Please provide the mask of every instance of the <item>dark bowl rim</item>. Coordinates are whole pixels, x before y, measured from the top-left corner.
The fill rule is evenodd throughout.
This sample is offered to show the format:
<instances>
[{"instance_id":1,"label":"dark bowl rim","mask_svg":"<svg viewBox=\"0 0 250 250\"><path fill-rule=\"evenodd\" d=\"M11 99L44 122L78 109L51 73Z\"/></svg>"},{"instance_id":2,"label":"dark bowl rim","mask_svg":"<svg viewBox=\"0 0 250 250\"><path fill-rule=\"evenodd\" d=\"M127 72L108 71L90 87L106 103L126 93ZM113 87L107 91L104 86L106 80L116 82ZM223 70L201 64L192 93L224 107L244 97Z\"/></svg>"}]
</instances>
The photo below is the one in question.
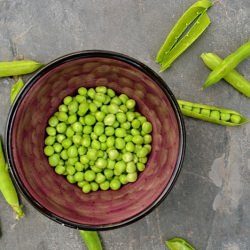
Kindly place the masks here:
<instances>
[{"instance_id":1,"label":"dark bowl rim","mask_svg":"<svg viewBox=\"0 0 250 250\"><path fill-rule=\"evenodd\" d=\"M62 225L77 229L90 230L106 230L118 228L132 223L142 218L147 215L163 201L172 189L177 179L183 164L186 144L186 136L184 120L175 97L170 89L163 79L150 68L143 63L129 56L117 52L104 50L85 50L67 54L56 59L48 63L34 74L27 82L24 87L20 92L10 109L7 119L5 131L5 151L8 164L9 162L11 176L15 184L26 199L32 206L45 216L54 221ZM36 201L33 198L22 183L15 168L11 148L11 141L12 137L10 131L12 131L13 124L16 113L21 102L29 90L40 78L51 70L60 65L70 61L85 58L89 58L94 57L112 58L129 64L143 72L153 80L162 90L169 100L176 115L180 133L180 141L178 157L176 162L175 167L169 182L159 197L148 207L138 214L123 221L111 224L100 225L100 226L84 224L80 224L63 218L51 212Z\"/></svg>"}]
</instances>

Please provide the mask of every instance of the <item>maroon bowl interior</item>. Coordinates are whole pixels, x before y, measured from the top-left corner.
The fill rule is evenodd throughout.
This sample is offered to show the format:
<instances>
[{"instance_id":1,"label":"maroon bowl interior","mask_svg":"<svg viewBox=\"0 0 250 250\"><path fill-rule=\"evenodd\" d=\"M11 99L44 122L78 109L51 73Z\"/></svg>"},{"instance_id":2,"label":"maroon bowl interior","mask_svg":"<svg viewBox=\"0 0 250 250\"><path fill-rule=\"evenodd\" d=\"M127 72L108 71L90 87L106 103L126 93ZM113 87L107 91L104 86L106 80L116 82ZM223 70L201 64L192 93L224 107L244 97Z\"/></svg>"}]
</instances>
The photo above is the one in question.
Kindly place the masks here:
<instances>
[{"instance_id":1,"label":"maroon bowl interior","mask_svg":"<svg viewBox=\"0 0 250 250\"><path fill-rule=\"evenodd\" d=\"M12 172L15 180L25 195L44 213L48 216L72 226L83 228L106 228L126 223L146 213L161 200L168 191L178 171L183 153L183 129L180 125L180 115L173 103L171 93L166 95L166 90L159 85L147 74L137 66L115 57L106 57L94 55L90 57L79 56L61 60L42 69L35 77L31 79L13 107L8 123L7 142L10 138L10 144L7 149ZM118 191L99 191L85 194L75 185L69 184L65 178L56 174L53 168L49 166L47 159L43 153L45 130L48 118L53 114L66 95L74 95L80 86L93 87L103 85L113 89L118 93L124 93L137 101L138 110L146 116L153 124L153 135L152 150L145 171L140 174L138 181L124 186Z\"/></svg>"}]
</instances>

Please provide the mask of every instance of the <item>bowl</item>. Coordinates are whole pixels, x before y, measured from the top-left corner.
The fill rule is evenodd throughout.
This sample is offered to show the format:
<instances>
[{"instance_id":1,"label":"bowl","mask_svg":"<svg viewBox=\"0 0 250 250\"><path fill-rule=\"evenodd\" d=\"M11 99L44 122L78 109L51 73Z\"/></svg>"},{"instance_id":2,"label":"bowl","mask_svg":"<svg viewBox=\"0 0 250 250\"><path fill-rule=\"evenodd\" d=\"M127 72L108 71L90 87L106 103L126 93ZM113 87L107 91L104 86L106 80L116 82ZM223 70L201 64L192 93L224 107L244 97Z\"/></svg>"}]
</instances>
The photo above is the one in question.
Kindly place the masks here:
<instances>
[{"instance_id":1,"label":"bowl","mask_svg":"<svg viewBox=\"0 0 250 250\"><path fill-rule=\"evenodd\" d=\"M82 51L61 57L49 63L31 77L18 96L10 110L7 122L5 138L7 159L10 166L10 171L17 186L30 203L40 212L51 219L67 226L80 229L95 230L111 229L129 224L145 216L163 201L173 186L182 165L185 148L185 131L183 119L176 100L172 92L163 80L147 66L132 58L118 53L107 51ZM46 125L49 117L54 113L65 96L75 94L79 86L94 87L103 85L113 89L118 93L123 93L136 100L138 110L150 120L153 126L153 134L152 149L145 170L141 172L136 182L125 185L118 191L98 191L85 194L80 188L67 182L64 176L57 175L52 167L50 167L43 151Z\"/></svg>"}]
</instances>

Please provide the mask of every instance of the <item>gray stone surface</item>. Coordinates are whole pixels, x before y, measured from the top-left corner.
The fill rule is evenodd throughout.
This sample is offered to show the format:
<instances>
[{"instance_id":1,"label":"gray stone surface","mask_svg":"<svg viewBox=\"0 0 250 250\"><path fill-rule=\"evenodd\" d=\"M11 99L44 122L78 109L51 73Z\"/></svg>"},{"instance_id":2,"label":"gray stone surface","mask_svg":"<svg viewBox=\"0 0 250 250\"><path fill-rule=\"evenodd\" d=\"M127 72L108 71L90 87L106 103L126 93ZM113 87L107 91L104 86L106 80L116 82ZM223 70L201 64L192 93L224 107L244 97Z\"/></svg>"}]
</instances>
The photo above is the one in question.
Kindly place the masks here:
<instances>
[{"instance_id":1,"label":"gray stone surface","mask_svg":"<svg viewBox=\"0 0 250 250\"><path fill-rule=\"evenodd\" d=\"M234 128L220 126L196 120L185 118L187 134L187 149L182 171L175 186L163 203L148 216L131 225L111 231L101 232L105 249L116 250L165 249L164 241L175 236L187 238L197 249L208 250L250 250L250 125ZM0 61L9 60L22 57L40 61L45 63L59 56L75 51L90 49L105 49L124 53L142 61L157 72L159 68L154 59L159 47L175 22L182 13L194 1L188 0L165 1L161 0L78 0L72 1L60 0L0 0ZM203 64L199 56L203 52L213 51L224 57L249 39L250 29L250 0L218 0L213 8L208 11L213 23L198 41L176 61L170 69L160 74L178 98L236 109L249 118L250 100L241 95L224 82L213 86L204 91L199 90L209 71ZM0 225L1 231L0 250L54 250L85 249L83 242L76 231L53 222L40 214L21 197L25 206L26 218L18 222L14 220L12 212L0 196ZM0 79L0 133L3 134L9 107L9 95L13 78ZM249 59L237 67L240 72L250 79Z\"/></svg>"}]
</instances>

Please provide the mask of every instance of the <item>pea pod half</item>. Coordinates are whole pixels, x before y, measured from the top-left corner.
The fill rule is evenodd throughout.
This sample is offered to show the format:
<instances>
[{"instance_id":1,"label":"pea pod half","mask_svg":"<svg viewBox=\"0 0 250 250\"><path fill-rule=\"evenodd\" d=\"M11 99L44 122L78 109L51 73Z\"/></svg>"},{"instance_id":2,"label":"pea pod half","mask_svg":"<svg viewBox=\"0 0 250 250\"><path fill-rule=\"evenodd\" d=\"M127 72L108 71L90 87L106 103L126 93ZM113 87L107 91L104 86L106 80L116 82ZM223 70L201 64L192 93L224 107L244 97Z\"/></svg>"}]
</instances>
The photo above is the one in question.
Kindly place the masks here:
<instances>
[{"instance_id":1,"label":"pea pod half","mask_svg":"<svg viewBox=\"0 0 250 250\"><path fill-rule=\"evenodd\" d=\"M235 70L233 70L228 73L228 74L224 76L224 80L226 81L237 90L243 94L248 97L250 97L250 82L246 79L239 73ZM213 70L223 61L219 56L214 53L202 53L201 57L206 66L212 70ZM203 89L206 88L204 85Z\"/></svg>"},{"instance_id":2,"label":"pea pod half","mask_svg":"<svg viewBox=\"0 0 250 250\"><path fill-rule=\"evenodd\" d=\"M194 103L182 100L178 100L178 103L183 114L189 117L195 118L222 125L231 126L238 126L247 123L248 121L246 118L237 112L232 110L221 108L218 107L205 105L197 103Z\"/></svg>"},{"instance_id":3,"label":"pea pod half","mask_svg":"<svg viewBox=\"0 0 250 250\"><path fill-rule=\"evenodd\" d=\"M103 249L102 246L98 233L95 231L89 231L83 230L79 230L80 234L80 235L84 241L88 249L89 250L101 250Z\"/></svg>"},{"instance_id":4,"label":"pea pod half","mask_svg":"<svg viewBox=\"0 0 250 250\"><path fill-rule=\"evenodd\" d=\"M171 239L167 241L166 242L166 246L171 250L194 250L196 249L192 246L185 240L181 238L174 238L172 239Z\"/></svg>"},{"instance_id":5,"label":"pea pod half","mask_svg":"<svg viewBox=\"0 0 250 250\"><path fill-rule=\"evenodd\" d=\"M212 71L209 75L206 81L203 86L203 88L207 87L214 84L220 80L224 77L236 67L237 65L248 57L250 56L250 40L241 46L234 52L229 55Z\"/></svg>"},{"instance_id":6,"label":"pea pod half","mask_svg":"<svg viewBox=\"0 0 250 250\"><path fill-rule=\"evenodd\" d=\"M21 75L28 74L33 72L37 70L43 66L41 63L30 60L19 60L21 61L4 62L0 62L0 77L16 76Z\"/></svg>"},{"instance_id":7,"label":"pea pod half","mask_svg":"<svg viewBox=\"0 0 250 250\"><path fill-rule=\"evenodd\" d=\"M17 82L14 84L13 85L11 89L11 93L10 98L11 104L13 103L16 97L21 90L23 88L24 84L23 80L20 77Z\"/></svg>"},{"instance_id":8,"label":"pea pod half","mask_svg":"<svg viewBox=\"0 0 250 250\"><path fill-rule=\"evenodd\" d=\"M170 32L165 41L158 52L156 58L156 62L163 65L164 59L169 52L178 44L178 40L194 21L210 7L214 4L213 3L207 0L201 0L196 2L187 9L179 19ZM191 34L194 35L194 36L192 40L188 41L188 37L186 34L184 41L182 41L182 43L186 40L187 44L190 44L187 46L179 46L183 48L178 51L180 54L186 49L197 39L200 34ZM200 23L200 20L196 25Z\"/></svg>"}]
</instances>

